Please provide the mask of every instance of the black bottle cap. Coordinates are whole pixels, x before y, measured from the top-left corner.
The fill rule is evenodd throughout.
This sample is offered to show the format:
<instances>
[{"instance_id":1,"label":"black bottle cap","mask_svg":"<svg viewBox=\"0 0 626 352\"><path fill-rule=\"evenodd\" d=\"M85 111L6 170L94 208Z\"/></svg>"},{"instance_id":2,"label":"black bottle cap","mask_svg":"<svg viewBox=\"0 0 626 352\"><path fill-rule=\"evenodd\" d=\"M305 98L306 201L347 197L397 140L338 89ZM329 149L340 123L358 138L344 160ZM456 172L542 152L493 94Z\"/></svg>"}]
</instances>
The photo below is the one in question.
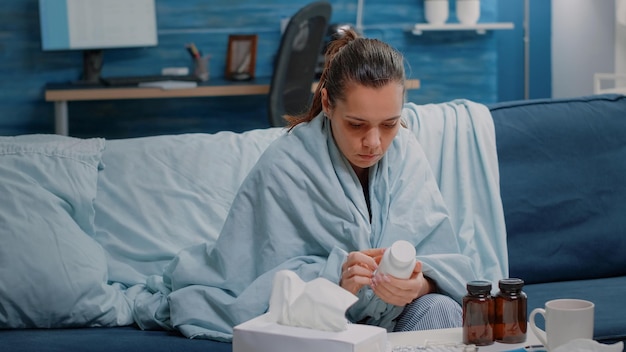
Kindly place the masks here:
<instances>
[{"instance_id":1,"label":"black bottle cap","mask_svg":"<svg viewBox=\"0 0 626 352\"><path fill-rule=\"evenodd\" d=\"M501 279L499 282L499 288L502 290L517 290L521 289L524 285L524 281L522 279L516 278L507 278L505 279Z\"/></svg>"},{"instance_id":2,"label":"black bottle cap","mask_svg":"<svg viewBox=\"0 0 626 352\"><path fill-rule=\"evenodd\" d=\"M471 293L472 294L486 294L491 292L492 284L488 281L477 280L475 281L471 281L467 283L466 288L467 286L467 291Z\"/></svg>"}]
</instances>

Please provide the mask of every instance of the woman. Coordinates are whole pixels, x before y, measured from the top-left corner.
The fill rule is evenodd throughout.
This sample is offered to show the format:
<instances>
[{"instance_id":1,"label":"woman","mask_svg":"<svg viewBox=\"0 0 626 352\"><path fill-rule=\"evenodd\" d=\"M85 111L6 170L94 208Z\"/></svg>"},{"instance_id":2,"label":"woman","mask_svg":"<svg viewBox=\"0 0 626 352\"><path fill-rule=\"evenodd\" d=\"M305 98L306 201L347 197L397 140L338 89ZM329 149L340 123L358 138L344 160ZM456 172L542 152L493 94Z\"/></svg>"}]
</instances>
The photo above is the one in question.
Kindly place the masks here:
<instances>
[{"instance_id":1,"label":"woman","mask_svg":"<svg viewBox=\"0 0 626 352\"><path fill-rule=\"evenodd\" d=\"M355 31L347 30L342 38L331 43L327 53L327 62L332 64L324 70L310 110L302 116L288 118L290 129L304 122L310 122L321 112L328 119L335 143L354 171L361 185L370 216L371 212L369 189L369 168L381 160L401 127L401 117L404 93L404 68L402 55L381 41L358 39ZM461 307L452 300L431 295L419 305L415 300L436 291L435 283L423 275L420 262L416 263L414 272L410 280L400 280L388 275L373 276L385 248L351 252L343 263L340 286L356 295L365 286L369 285L379 299L396 306L405 306L413 303L401 317L395 327L396 332L461 326ZM428 311L436 314L426 317Z\"/></svg>"},{"instance_id":2,"label":"woman","mask_svg":"<svg viewBox=\"0 0 626 352\"><path fill-rule=\"evenodd\" d=\"M392 331L461 326L460 304L466 281L476 279L473 260L462 255L445 206L424 154L412 133L401 126L404 90L404 67L402 56L395 50L379 40L359 38L351 30L329 47L325 67L310 110L304 116L290 117L290 131L269 146L244 181L233 203L216 244L195 246L181 252L166 270L164 280L171 292L167 298L168 307L163 306L153 315L189 337L231 340L233 326L265 313L268 307L274 273L284 269L293 271L305 281L324 276L360 298L347 312L349 321L380 326ZM410 279L399 279L386 275L374 275L379 258L387 247L400 238L411 242L416 248L418 262Z\"/></svg>"}]
</instances>

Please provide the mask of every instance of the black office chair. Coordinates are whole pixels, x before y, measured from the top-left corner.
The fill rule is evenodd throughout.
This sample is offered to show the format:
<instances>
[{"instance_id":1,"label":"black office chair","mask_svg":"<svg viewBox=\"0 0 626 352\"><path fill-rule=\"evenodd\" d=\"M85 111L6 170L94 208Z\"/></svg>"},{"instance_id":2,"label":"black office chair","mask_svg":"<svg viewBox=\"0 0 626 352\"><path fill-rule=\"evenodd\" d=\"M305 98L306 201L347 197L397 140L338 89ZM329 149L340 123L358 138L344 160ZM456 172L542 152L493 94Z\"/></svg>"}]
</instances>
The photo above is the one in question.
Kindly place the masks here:
<instances>
[{"instance_id":1,"label":"black office chair","mask_svg":"<svg viewBox=\"0 0 626 352\"><path fill-rule=\"evenodd\" d=\"M270 125L277 128L287 125L283 115L296 115L307 110L312 98L311 86L315 78L315 71L326 33L332 10L331 6L328 2L316 1L305 6L292 16L282 36L280 45L276 59L270 87L268 112Z\"/></svg>"}]
</instances>

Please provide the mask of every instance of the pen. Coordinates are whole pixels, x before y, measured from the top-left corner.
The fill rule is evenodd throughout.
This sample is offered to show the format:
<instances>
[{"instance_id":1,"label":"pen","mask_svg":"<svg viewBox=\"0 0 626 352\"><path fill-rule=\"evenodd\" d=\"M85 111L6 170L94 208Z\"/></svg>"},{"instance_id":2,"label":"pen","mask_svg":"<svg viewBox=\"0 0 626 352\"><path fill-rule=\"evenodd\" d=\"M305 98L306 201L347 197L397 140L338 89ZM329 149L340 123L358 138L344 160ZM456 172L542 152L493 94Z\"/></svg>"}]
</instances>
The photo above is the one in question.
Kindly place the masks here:
<instances>
[{"instance_id":1,"label":"pen","mask_svg":"<svg viewBox=\"0 0 626 352\"><path fill-rule=\"evenodd\" d=\"M191 54L192 58L200 58L201 55L200 54L197 48L194 43L190 43L186 45L186 47L189 53Z\"/></svg>"}]
</instances>

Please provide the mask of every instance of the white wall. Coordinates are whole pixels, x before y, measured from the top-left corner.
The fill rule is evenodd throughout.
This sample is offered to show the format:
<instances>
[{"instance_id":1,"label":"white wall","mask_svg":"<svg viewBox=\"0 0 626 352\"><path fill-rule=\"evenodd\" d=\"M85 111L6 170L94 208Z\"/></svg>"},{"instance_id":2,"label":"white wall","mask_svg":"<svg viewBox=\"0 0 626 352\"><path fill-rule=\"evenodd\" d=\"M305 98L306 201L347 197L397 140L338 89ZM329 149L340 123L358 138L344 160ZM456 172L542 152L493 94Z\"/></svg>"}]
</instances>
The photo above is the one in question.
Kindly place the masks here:
<instances>
[{"instance_id":1,"label":"white wall","mask_svg":"<svg viewBox=\"0 0 626 352\"><path fill-rule=\"evenodd\" d=\"M615 0L615 7L617 15L618 22L615 26L615 72L623 74L626 74L626 0Z\"/></svg>"},{"instance_id":2,"label":"white wall","mask_svg":"<svg viewBox=\"0 0 626 352\"><path fill-rule=\"evenodd\" d=\"M615 28L616 32L616 39L615 62L615 73L622 74L626 75L626 0L616 0L616 10L618 21ZM622 82L622 86L626 86L626 82Z\"/></svg>"},{"instance_id":3,"label":"white wall","mask_svg":"<svg viewBox=\"0 0 626 352\"><path fill-rule=\"evenodd\" d=\"M552 0L552 98L573 97L593 94L593 73L611 73L616 72L616 22L615 18L616 0Z\"/></svg>"}]
</instances>

